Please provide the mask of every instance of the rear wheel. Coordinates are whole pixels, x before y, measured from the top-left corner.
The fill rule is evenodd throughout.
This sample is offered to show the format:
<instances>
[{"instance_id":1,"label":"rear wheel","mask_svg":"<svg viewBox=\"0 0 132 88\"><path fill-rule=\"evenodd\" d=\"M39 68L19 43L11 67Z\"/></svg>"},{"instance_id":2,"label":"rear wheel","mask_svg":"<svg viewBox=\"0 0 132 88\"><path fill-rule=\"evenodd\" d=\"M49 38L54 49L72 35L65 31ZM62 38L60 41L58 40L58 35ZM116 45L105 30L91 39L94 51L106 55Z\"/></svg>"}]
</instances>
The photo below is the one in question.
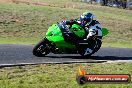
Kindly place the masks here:
<instances>
[{"instance_id":1,"label":"rear wheel","mask_svg":"<svg viewBox=\"0 0 132 88\"><path fill-rule=\"evenodd\" d=\"M41 41L36 45L35 46L33 49L33 55L40 57L44 56L50 53L50 51L48 41L47 39L44 39Z\"/></svg>"},{"instance_id":2,"label":"rear wheel","mask_svg":"<svg viewBox=\"0 0 132 88\"><path fill-rule=\"evenodd\" d=\"M81 49L78 51L81 56L85 57L89 57L93 54L91 53L85 55L85 50L87 49Z\"/></svg>"},{"instance_id":3,"label":"rear wheel","mask_svg":"<svg viewBox=\"0 0 132 88\"><path fill-rule=\"evenodd\" d=\"M91 57L92 54L94 54L95 49L96 48L93 46L91 47L94 47L94 48L87 48L90 46L86 45L80 45L78 48L78 52L81 56L86 57ZM88 49L90 50L87 50ZM87 52L86 53L86 51L87 51Z\"/></svg>"},{"instance_id":4,"label":"rear wheel","mask_svg":"<svg viewBox=\"0 0 132 88\"><path fill-rule=\"evenodd\" d=\"M79 46L78 49L79 49L78 52L81 56L89 57L100 49L102 43L99 39L98 41L93 41L93 43L90 43L92 44L88 46L86 45L87 46L83 45ZM85 52L88 47L91 47L89 49L93 50L92 51L87 53L85 56Z\"/></svg>"}]
</instances>

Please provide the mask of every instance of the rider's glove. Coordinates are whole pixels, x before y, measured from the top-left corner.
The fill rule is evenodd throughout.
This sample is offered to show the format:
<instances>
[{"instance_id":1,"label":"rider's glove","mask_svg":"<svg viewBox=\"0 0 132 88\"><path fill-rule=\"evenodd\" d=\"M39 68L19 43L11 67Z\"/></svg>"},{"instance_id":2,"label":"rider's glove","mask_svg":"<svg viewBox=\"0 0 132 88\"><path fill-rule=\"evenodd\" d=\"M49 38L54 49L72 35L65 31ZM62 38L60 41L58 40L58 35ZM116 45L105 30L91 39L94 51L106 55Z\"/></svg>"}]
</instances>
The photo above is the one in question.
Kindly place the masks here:
<instances>
[{"instance_id":1,"label":"rider's glove","mask_svg":"<svg viewBox=\"0 0 132 88\"><path fill-rule=\"evenodd\" d=\"M67 25L66 26L66 21L61 21L59 24L62 29L63 29L63 33L69 33L70 31Z\"/></svg>"}]
</instances>

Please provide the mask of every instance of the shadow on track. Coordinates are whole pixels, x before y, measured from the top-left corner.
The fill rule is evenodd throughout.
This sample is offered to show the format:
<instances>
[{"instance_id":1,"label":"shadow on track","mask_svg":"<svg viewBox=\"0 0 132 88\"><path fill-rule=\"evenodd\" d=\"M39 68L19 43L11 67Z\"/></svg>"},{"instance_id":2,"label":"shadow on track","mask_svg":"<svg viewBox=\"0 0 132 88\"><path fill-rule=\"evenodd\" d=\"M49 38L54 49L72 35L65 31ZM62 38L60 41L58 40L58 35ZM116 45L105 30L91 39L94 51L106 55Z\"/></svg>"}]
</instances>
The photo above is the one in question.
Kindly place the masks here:
<instances>
[{"instance_id":1,"label":"shadow on track","mask_svg":"<svg viewBox=\"0 0 132 88\"><path fill-rule=\"evenodd\" d=\"M132 57L125 57L111 56L93 56L89 57L77 56L68 56L64 55L66 56L47 56L45 57L56 58L65 58L78 59L87 59L100 60L132 60Z\"/></svg>"},{"instance_id":2,"label":"shadow on track","mask_svg":"<svg viewBox=\"0 0 132 88\"><path fill-rule=\"evenodd\" d=\"M102 60L132 60L132 57L124 57L112 56L92 56L91 59Z\"/></svg>"}]
</instances>

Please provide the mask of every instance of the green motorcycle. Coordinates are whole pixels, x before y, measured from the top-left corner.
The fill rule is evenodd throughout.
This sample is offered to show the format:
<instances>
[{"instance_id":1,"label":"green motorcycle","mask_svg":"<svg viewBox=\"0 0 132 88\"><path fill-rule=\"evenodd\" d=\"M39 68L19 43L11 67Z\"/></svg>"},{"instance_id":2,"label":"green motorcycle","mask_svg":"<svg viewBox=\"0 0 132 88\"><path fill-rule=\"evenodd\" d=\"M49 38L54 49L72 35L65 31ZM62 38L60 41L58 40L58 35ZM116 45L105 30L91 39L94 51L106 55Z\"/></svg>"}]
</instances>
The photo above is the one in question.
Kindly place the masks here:
<instances>
[{"instance_id":1,"label":"green motorcycle","mask_svg":"<svg viewBox=\"0 0 132 88\"><path fill-rule=\"evenodd\" d=\"M70 54L81 54L79 55L84 56L85 49L88 47L83 48L85 47L78 47L71 43L65 41L62 34L62 28L60 28L66 25L62 24L61 25L58 23L56 24L54 24L51 26L49 28L44 39L37 44L33 49L33 55L40 57L44 56L50 53L51 52L57 54L63 54L61 53ZM70 31L76 35L77 36L81 38L84 38L85 37L85 33L84 29L80 26L76 24L73 24L71 28L70 26ZM103 37L104 36L108 34L108 29L104 28L102 28ZM99 46L95 44L95 45L93 52L87 56L90 56L96 52L98 51L98 47L95 46L97 46Z\"/></svg>"}]
</instances>

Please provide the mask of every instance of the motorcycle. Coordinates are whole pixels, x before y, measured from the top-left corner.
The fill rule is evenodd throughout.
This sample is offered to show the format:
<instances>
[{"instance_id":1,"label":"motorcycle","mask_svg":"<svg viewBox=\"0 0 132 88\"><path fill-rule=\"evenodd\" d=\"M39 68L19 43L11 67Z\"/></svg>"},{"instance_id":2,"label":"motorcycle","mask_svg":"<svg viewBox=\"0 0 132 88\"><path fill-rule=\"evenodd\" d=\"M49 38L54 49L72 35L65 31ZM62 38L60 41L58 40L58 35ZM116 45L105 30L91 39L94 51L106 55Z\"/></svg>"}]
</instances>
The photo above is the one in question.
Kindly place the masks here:
<instances>
[{"instance_id":1,"label":"motorcycle","mask_svg":"<svg viewBox=\"0 0 132 88\"><path fill-rule=\"evenodd\" d=\"M46 55L50 53L51 52L55 54L80 54L81 56L85 56L84 54L85 50L87 47L76 46L73 44L65 41L63 36L62 33L63 27L67 26L64 24L56 23L58 24L53 24L53 25L49 27L47 32L45 38L36 45L35 46L33 49L33 55L38 56L36 57L41 57ZM85 36L85 32L83 28L79 25L77 24L73 24L70 28L70 32L75 34L77 36L81 38L83 38ZM97 49L99 49L97 44L95 44L95 46L93 50L94 51L89 54L86 56L91 56L93 54L99 50ZM107 35L108 33L108 29L106 28L102 28L102 31L103 37Z\"/></svg>"}]
</instances>

